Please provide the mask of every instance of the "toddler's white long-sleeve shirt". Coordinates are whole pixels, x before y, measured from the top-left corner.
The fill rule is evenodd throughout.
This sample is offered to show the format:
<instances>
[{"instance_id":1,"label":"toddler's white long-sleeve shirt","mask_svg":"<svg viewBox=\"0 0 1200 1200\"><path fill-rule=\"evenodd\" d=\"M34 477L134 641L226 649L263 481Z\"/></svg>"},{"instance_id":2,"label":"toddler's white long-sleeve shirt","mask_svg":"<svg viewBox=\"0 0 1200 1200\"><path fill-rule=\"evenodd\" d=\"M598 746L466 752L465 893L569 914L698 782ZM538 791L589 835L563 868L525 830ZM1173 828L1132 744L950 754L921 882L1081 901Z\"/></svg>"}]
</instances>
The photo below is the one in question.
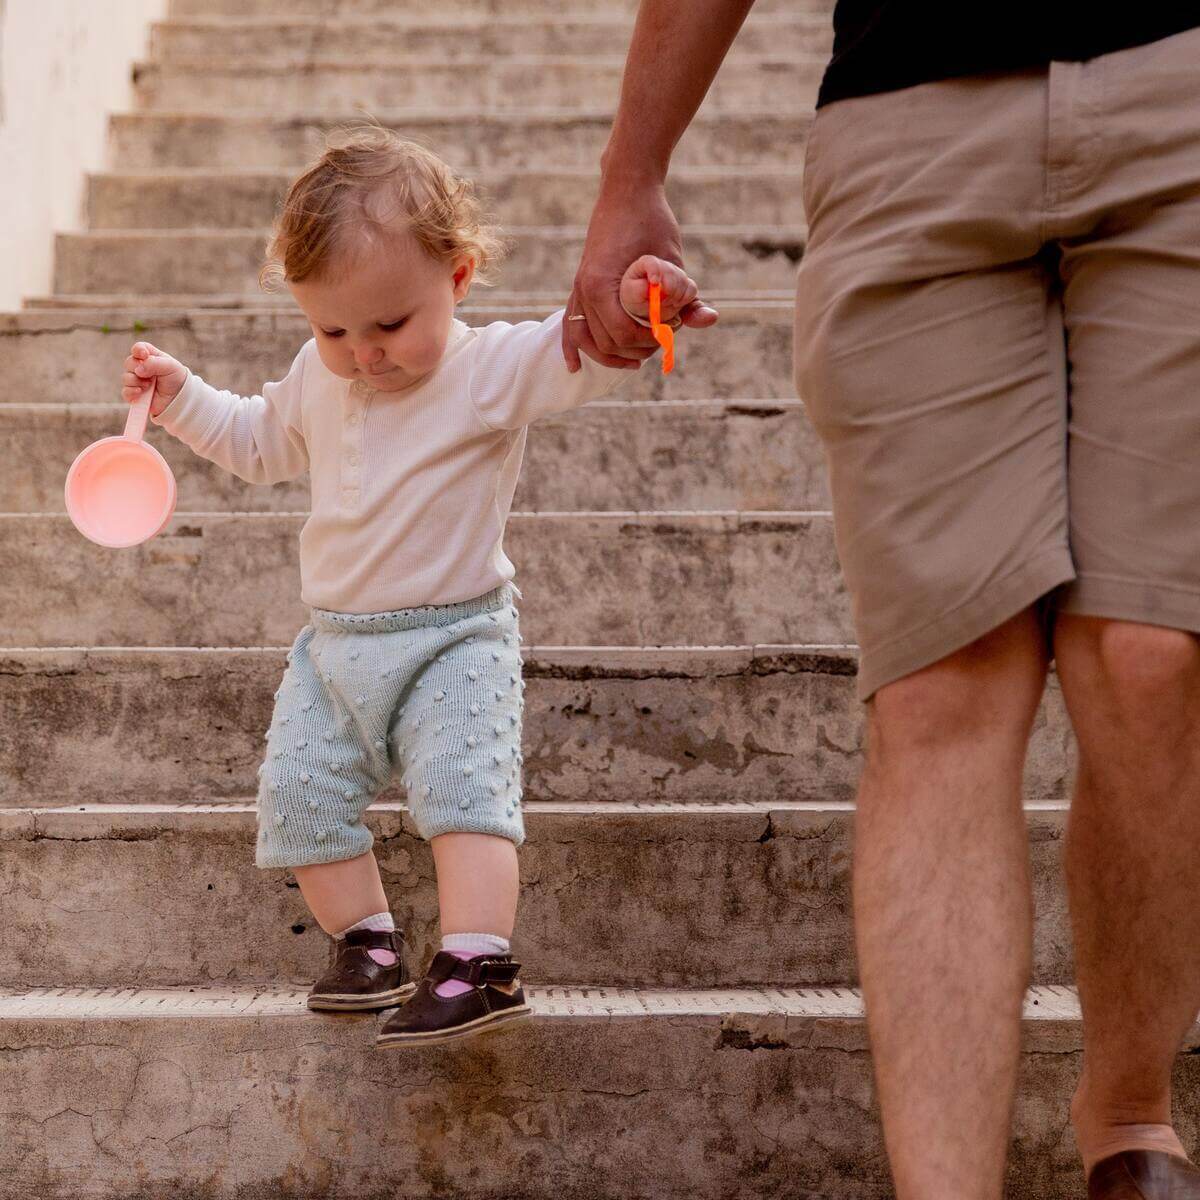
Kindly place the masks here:
<instances>
[{"instance_id":1,"label":"toddler's white long-sleeve shirt","mask_svg":"<svg viewBox=\"0 0 1200 1200\"><path fill-rule=\"evenodd\" d=\"M284 380L266 385L261 396L244 397L214 388L194 374L156 421L199 454L251 483L277 483L310 472L312 510L300 536L302 598L309 606L346 613L368 613L472 599L514 578L514 568L503 549L503 535L522 460L529 422L574 407L610 392L623 374L584 357L582 371L570 375L561 356L562 311L541 322L495 323L475 329L455 320L445 355L433 373L410 390L391 394L335 376L322 364L314 340L305 343Z\"/></svg>"}]
</instances>

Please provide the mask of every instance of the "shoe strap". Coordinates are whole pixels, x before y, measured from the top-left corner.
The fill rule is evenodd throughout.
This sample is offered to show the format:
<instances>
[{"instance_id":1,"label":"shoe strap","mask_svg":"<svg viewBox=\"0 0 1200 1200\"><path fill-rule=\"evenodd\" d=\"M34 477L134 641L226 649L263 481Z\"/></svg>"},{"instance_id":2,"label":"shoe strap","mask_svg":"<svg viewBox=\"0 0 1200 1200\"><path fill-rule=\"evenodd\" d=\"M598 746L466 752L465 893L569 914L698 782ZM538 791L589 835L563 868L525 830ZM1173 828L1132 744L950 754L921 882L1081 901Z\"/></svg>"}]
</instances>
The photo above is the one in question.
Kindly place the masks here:
<instances>
[{"instance_id":1,"label":"shoe strap","mask_svg":"<svg viewBox=\"0 0 1200 1200\"><path fill-rule=\"evenodd\" d=\"M378 949L387 949L401 956L404 945L402 935L397 931L355 930L344 935L341 941L347 948Z\"/></svg>"},{"instance_id":2,"label":"shoe strap","mask_svg":"<svg viewBox=\"0 0 1200 1200\"><path fill-rule=\"evenodd\" d=\"M522 965L507 956L496 957L482 956L466 960L446 951L439 951L432 961L428 973L429 980L435 987L451 979L455 979L479 987L495 983L512 984L517 980Z\"/></svg>"}]
</instances>

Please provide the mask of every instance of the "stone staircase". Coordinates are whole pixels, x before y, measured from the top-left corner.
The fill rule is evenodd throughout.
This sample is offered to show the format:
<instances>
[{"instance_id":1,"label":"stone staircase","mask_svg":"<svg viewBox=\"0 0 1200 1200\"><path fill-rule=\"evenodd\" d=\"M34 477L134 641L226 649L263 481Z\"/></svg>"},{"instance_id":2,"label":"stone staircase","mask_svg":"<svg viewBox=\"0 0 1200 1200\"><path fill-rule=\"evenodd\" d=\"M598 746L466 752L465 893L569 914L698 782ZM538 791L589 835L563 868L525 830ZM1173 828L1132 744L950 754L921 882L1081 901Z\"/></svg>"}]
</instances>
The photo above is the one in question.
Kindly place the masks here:
<instances>
[{"instance_id":1,"label":"stone staircase","mask_svg":"<svg viewBox=\"0 0 1200 1200\"><path fill-rule=\"evenodd\" d=\"M560 0L458 0L443 14L400 0L176 0L137 73L138 109L112 117L111 171L90 180L89 230L59 238L55 291L0 319L0 602L6 615L0 663L0 877L8 937L0 968L0 1196L120 1200L304 1198L864 1198L890 1195L855 977L849 913L850 818L862 736L851 628L835 561L820 454L790 387L791 289L805 234L798 182L803 142L828 37L828 2L761 0L677 156L670 196L685 226L689 267L724 314L715 331L686 337L674 376L644 370L613 399L534 427L508 541L526 594L528 840L518 941L539 1018L520 1029L456 1047L382 1055L372 1050L373 1019L310 1015L301 1000L327 949L291 882L252 868L254 774L284 652L300 622L294 540L307 499L303 487L249 488L153 433L179 479L179 513L163 535L138 551L104 552L80 539L62 513L62 480L76 450L121 425L117 370L130 342L145 334L219 384L249 391L280 375L307 333L292 307L255 289L265 226L290 173L358 106L430 144L483 184L519 246L496 291L477 290L463 317L473 322L543 315L564 301L580 248L636 0L606 0L564 11ZM1028 770L1028 826L1039 907L1010 1194L1031 1200L1081 1195L1064 1107L1078 1066L1079 1031L1058 858L1071 765L1066 718L1053 688L1039 718ZM386 885L419 967L437 943L432 863L394 792L371 817ZM1185 1133L1196 1128L1197 1057L1180 1058Z\"/></svg>"}]
</instances>

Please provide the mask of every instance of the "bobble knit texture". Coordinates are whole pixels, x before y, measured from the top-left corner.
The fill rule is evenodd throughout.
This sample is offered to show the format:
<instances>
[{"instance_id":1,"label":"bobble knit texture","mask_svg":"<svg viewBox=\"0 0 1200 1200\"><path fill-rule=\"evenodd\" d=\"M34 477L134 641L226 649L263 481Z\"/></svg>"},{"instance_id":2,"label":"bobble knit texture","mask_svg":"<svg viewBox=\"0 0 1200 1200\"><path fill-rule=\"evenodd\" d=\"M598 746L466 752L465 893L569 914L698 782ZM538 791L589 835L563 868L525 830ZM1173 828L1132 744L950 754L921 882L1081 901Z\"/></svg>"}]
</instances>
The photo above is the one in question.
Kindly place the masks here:
<instances>
[{"instance_id":1,"label":"bobble knit texture","mask_svg":"<svg viewBox=\"0 0 1200 1200\"><path fill-rule=\"evenodd\" d=\"M449 832L477 832L523 841L520 738L523 703L517 614L511 588L503 587L475 600L365 616L314 610L312 623L298 634L279 693L260 776L257 864L267 869L346 860L367 852L374 841L361 816L395 774L405 784L408 806L421 836L427 839Z\"/></svg>"},{"instance_id":2,"label":"bobble knit texture","mask_svg":"<svg viewBox=\"0 0 1200 1200\"><path fill-rule=\"evenodd\" d=\"M250 482L275 483L310 473L313 510L299 538L303 601L312 608L365 614L477 598L512 580L515 570L503 550L503 536L524 452L527 425L541 417L573 408L610 391L625 374L584 359L581 372L569 374L561 351L562 311L541 322L495 323L475 329L455 320L444 357L436 370L416 387L394 394L374 391L364 379L351 382L334 376L320 361L314 340L302 347L284 381L265 385L262 396L242 397L215 389L193 375L156 421L202 456Z\"/></svg>"}]
</instances>

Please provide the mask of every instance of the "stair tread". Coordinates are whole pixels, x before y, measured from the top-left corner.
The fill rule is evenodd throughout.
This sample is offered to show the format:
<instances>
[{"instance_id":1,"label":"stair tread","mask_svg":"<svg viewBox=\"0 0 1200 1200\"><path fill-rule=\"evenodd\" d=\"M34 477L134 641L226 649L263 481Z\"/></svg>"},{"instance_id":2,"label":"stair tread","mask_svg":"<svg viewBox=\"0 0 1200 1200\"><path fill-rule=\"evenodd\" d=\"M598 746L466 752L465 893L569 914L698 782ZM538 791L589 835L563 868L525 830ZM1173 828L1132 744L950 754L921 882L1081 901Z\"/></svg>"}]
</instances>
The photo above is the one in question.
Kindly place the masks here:
<instances>
[{"instance_id":1,"label":"stair tread","mask_svg":"<svg viewBox=\"0 0 1200 1200\"><path fill-rule=\"evenodd\" d=\"M843 987L803 988L639 988L555 985L530 985L526 992L538 1017L549 1019L716 1017L738 1014L862 1021L864 1014L860 990ZM19 1019L72 1019L300 1017L314 1021L331 1019L309 1013L304 1004L306 990L292 988L234 987L107 988L66 986L51 988L13 989L0 987L0 1021ZM1079 1002L1074 987L1038 985L1027 990L1023 1015L1025 1022L1080 1022Z\"/></svg>"},{"instance_id":2,"label":"stair tread","mask_svg":"<svg viewBox=\"0 0 1200 1200\"><path fill-rule=\"evenodd\" d=\"M589 816L600 818L635 815L653 816L676 815L696 820L731 815L759 816L780 813L811 814L816 815L854 813L854 801L818 800L782 800L727 802L644 801L627 802L613 801L552 801L530 800L521 802L526 814ZM258 807L252 796L165 803L95 803L44 807L0 804L0 829L35 828L38 822L54 818L63 821L76 818L82 823L100 818L103 823L118 827L127 818L229 816L255 813ZM1022 807L1027 816L1069 813L1070 801L1063 799L1039 800L1025 799ZM404 813L408 808L402 802L378 801L371 805L370 813Z\"/></svg>"}]
</instances>

